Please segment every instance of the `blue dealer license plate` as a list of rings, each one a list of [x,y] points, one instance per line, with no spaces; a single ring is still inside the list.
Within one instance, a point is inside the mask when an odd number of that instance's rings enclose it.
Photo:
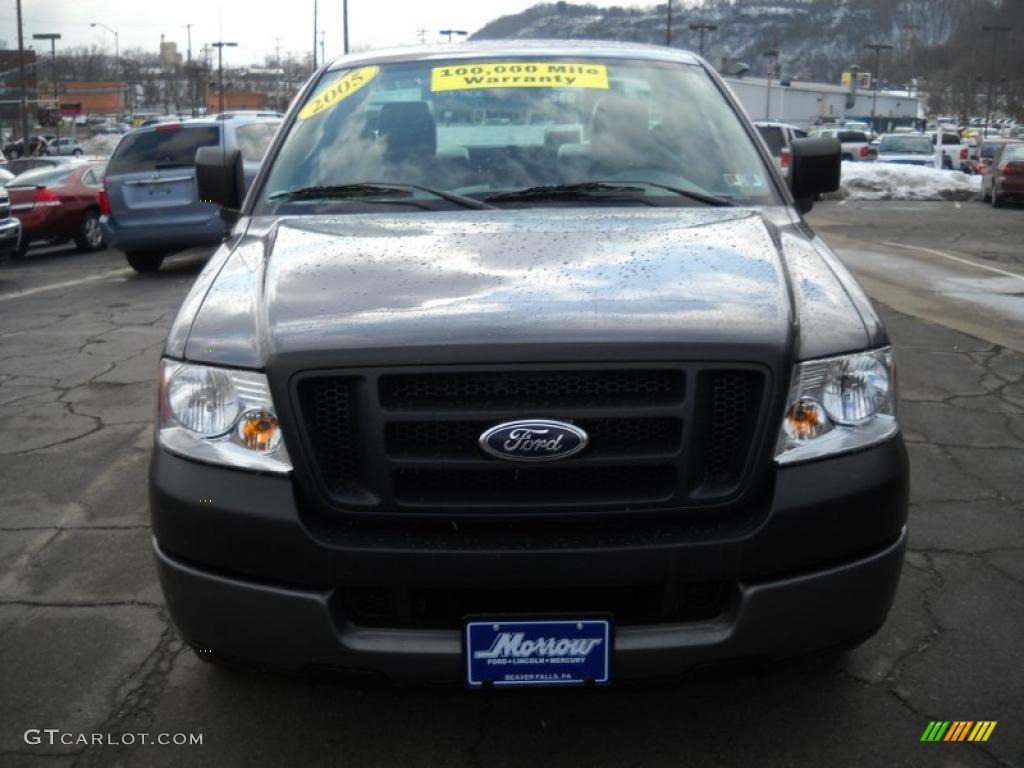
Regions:
[[[468,686],[535,686],[599,684],[609,684],[612,634],[610,621],[606,619],[558,619],[536,620],[502,619],[466,621],[464,635],[465,660]]]

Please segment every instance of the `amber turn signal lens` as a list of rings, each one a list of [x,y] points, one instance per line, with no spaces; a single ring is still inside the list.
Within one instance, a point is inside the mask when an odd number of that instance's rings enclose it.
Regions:
[[[787,435],[792,439],[799,440],[807,440],[812,439],[825,431],[827,424],[826,414],[818,403],[806,399],[790,406],[785,417],[784,427]]]
[[[266,452],[274,450],[280,442],[280,431],[278,421],[273,415],[263,411],[246,413],[239,422],[239,434],[248,449]]]

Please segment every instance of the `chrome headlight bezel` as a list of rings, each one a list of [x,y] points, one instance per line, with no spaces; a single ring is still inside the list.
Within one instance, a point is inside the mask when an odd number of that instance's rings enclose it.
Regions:
[[[802,362],[795,366],[782,424],[777,438],[775,460],[778,465],[791,464],[868,448],[893,437],[900,431],[897,416],[897,382],[891,346],[880,349]]]
[[[158,444],[170,452],[190,459],[242,469],[282,474],[291,472],[292,466],[280,429],[266,376],[259,372],[218,367],[165,359],[161,360],[159,374],[159,420],[157,432]],[[245,426],[258,420],[259,424],[273,426],[277,433],[262,441],[254,440]],[[190,385],[202,387],[205,406],[198,411],[220,409],[224,412],[197,415],[196,398],[189,398],[187,389]]]

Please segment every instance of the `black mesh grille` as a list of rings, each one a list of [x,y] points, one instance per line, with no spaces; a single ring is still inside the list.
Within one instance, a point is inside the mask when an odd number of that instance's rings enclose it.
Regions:
[[[357,476],[358,468],[352,419],[351,396],[352,381],[344,378],[323,377],[306,380],[300,386],[305,423],[323,480],[331,494],[345,493]]]
[[[620,367],[560,370],[551,366],[459,371],[435,368],[414,372],[386,368],[300,374],[296,388],[298,409],[318,485],[338,510],[484,515],[582,511],[676,509],[720,501],[740,491],[758,432],[767,378],[752,366],[718,367],[682,363],[670,366]],[[505,461],[480,449],[479,435],[504,421],[547,418],[577,425],[588,433],[589,443],[580,453],[560,461],[531,463]]]
[[[581,467],[565,464],[555,467],[517,467],[486,469],[468,468],[400,469],[393,472],[393,491],[397,499],[407,504],[442,504],[514,506],[537,506],[542,513],[544,504],[572,504],[658,501],[670,497],[675,490],[676,468],[671,465],[658,465]]]
[[[720,371],[708,374],[710,426],[705,456],[705,481],[712,485],[728,484],[737,480],[748,455],[759,402],[760,377],[745,371]]]
[[[384,587],[353,588],[343,591],[341,602],[346,618],[357,626],[402,627],[425,629],[460,629],[466,616],[524,614],[532,615],[555,614],[571,615],[610,614],[616,626],[645,625],[699,621],[715,618],[726,609],[730,586],[723,582],[696,582],[667,585],[609,586],[568,588],[466,589],[392,589]]]
[[[393,375],[381,378],[380,401],[385,408],[398,409],[434,408],[438,409],[469,408],[547,408],[565,406],[585,407],[663,403],[680,401],[683,396],[684,377],[680,370],[638,370],[634,371],[523,372]]]
[[[601,419],[579,420],[574,423],[586,432],[590,442],[582,455],[591,457],[610,456],[663,455],[676,453],[681,447],[682,422],[678,419],[665,418],[639,419]],[[481,434],[494,425],[494,421],[431,421],[427,422],[396,422],[388,424],[386,430],[386,446],[389,455],[399,458],[470,458],[483,456],[477,441]]]

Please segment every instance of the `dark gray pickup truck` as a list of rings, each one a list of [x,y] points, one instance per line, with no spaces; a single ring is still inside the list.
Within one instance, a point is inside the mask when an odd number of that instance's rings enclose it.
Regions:
[[[815,196],[838,186],[839,145],[831,139],[796,140],[786,182],[726,86],[699,57],[666,48],[572,43],[490,44],[348,56],[320,69],[299,95],[248,191],[237,152],[198,150],[198,192],[234,221],[232,235],[205,267],[174,322],[161,366],[159,422],[150,475],[155,556],[169,609],[184,639],[210,661],[373,673],[401,683],[453,683],[472,687],[601,685],[620,679],[678,675],[699,664],[739,658],[773,659],[858,643],[885,622],[900,574],[906,538],[908,466],[896,415],[896,381],[887,334],[860,286],[802,218]]]

